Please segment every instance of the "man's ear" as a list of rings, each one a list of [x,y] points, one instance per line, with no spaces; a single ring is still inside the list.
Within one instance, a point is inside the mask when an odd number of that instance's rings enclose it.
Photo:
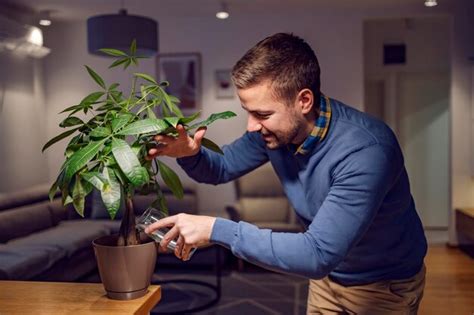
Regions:
[[[313,110],[314,100],[314,95],[310,89],[305,88],[300,91],[297,96],[296,100],[297,104],[296,103],[297,107],[301,110],[301,113],[305,115],[309,113]]]

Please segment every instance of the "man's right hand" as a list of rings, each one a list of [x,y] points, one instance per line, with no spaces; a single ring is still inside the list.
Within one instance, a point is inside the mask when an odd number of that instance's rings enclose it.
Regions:
[[[182,125],[178,125],[176,128],[178,133],[177,137],[168,136],[164,135],[155,135],[154,140],[158,143],[156,147],[149,149],[146,159],[151,160],[160,155],[168,156],[178,158],[195,155],[199,152],[201,146],[201,142],[204,136],[206,131],[206,127],[199,128],[195,133],[193,138],[188,135],[186,131]]]

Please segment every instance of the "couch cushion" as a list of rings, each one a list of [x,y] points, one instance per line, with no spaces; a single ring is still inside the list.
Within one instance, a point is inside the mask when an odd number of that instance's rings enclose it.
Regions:
[[[44,201],[39,203],[16,208],[10,210],[0,211],[0,242],[4,243],[12,239],[24,236],[42,230],[49,228],[53,226],[53,222],[50,210],[48,207],[49,201]]]
[[[48,194],[51,184],[42,184],[34,186],[24,189],[13,192],[2,194],[0,197],[0,210],[8,209],[22,206],[43,201],[48,200]],[[59,191],[55,194],[59,195]]]
[[[54,243],[39,246],[31,244],[12,244],[0,245],[0,279],[15,280],[28,280],[40,274],[48,269],[65,256],[66,252],[57,248]]]
[[[68,206],[64,206],[63,207],[61,198],[57,198],[48,204],[48,208],[50,209],[52,217],[53,223],[55,225],[56,225],[61,221],[69,219],[68,218],[68,214],[69,208]]]
[[[74,220],[62,221],[56,226],[46,230],[21,238],[15,239],[6,244],[13,246],[13,245],[26,246],[26,245],[42,247],[52,243],[59,251],[65,251],[66,256],[70,257],[77,251],[89,246],[92,246],[92,241],[101,236],[110,234],[113,229],[113,225],[109,222],[104,222],[100,220]]]

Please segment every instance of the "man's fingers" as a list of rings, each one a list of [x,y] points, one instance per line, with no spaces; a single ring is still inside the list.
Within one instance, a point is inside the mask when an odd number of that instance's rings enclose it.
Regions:
[[[194,135],[194,140],[199,148],[201,145],[201,143],[204,136],[207,130],[207,128],[205,127],[200,127],[202,128],[198,128],[198,129]]]
[[[157,146],[159,147],[149,149],[146,156],[145,157],[146,160],[152,160],[158,156],[158,155],[162,155],[164,152],[165,154],[166,146]]]
[[[176,140],[175,138],[171,136],[161,135],[156,135],[154,138],[155,141],[161,143],[167,143],[172,142]]]
[[[177,226],[175,225],[165,234],[161,242],[160,241],[160,246],[163,248],[167,248],[169,242],[179,237],[179,230]]]
[[[178,138],[183,139],[187,138],[187,133],[183,125],[179,124],[180,125],[177,125],[176,129],[178,132]]]
[[[193,247],[190,245],[184,244],[181,254],[181,259],[184,261],[186,261],[190,259],[189,254],[190,256],[190,252]]]
[[[176,215],[167,217],[161,219],[156,222],[151,224],[145,228],[145,233],[148,234],[149,234],[158,229],[164,228],[165,227],[169,227],[174,225],[176,221]]]
[[[184,244],[184,239],[182,235],[179,235],[177,242],[177,244],[174,252],[175,254],[178,258],[181,258],[181,255]]]

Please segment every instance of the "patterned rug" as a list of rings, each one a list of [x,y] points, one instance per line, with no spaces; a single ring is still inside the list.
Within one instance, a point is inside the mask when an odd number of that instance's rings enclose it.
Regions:
[[[261,270],[252,270],[243,272],[229,271],[221,276],[221,297],[218,303],[211,307],[194,314],[218,314],[235,315],[249,314],[253,315],[266,314],[306,314],[306,303],[308,288],[308,279]],[[175,272],[171,273],[165,271],[155,273],[152,282],[157,284],[161,281],[171,281],[162,285],[162,301],[152,310],[151,314],[190,314],[186,310],[198,307],[211,300],[215,296],[215,292],[208,287],[187,283],[181,283],[180,280],[194,280],[206,282],[212,284],[216,284],[216,276],[211,272],[204,272],[190,271],[184,275],[182,269],[179,274]]]

